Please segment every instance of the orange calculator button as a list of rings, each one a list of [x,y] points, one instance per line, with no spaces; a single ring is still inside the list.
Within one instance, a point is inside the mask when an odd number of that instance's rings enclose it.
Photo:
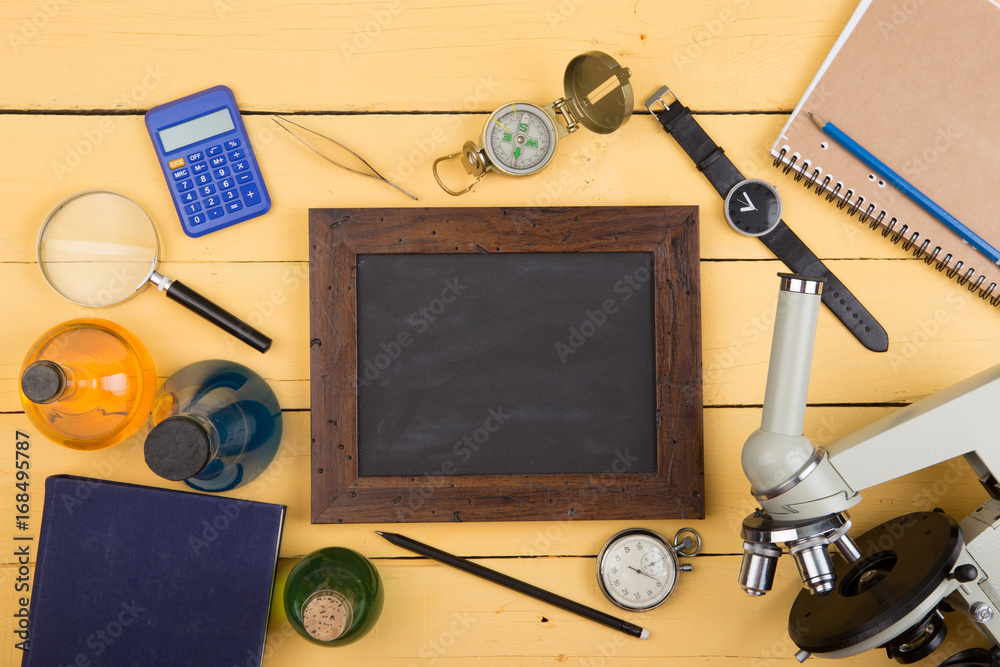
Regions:
[[[169,166],[171,170],[176,169],[185,165],[185,158],[179,158],[169,162]]]

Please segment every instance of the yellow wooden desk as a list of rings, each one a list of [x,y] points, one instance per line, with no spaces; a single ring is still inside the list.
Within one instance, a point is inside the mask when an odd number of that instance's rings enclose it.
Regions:
[[[890,332],[890,353],[866,352],[825,308],[821,313],[805,434],[822,444],[995,363],[998,312],[772,170],[766,151],[857,4],[855,0],[579,0],[460,3],[310,0],[5,0],[0,6],[0,286],[0,545],[0,665],[19,665],[10,611],[15,608],[14,431],[32,429],[20,409],[15,383],[24,353],[39,334],[61,321],[93,313],[64,302],[45,285],[35,264],[34,245],[40,222],[56,201],[85,188],[109,188],[135,198],[159,225],[167,275],[178,275],[274,338],[273,350],[263,356],[153,293],[96,314],[123,324],[147,344],[162,379],[193,360],[228,358],[258,369],[276,388],[287,418],[285,440],[271,471],[235,495],[288,505],[279,578],[301,555],[325,545],[344,545],[374,558],[387,586],[384,615],[370,636],[343,649],[323,650],[294,635],[278,607],[273,607],[265,666],[554,665],[742,666],[795,665],[785,629],[789,606],[801,583],[789,558],[782,559],[773,593],[753,600],[739,590],[740,522],[754,505],[738,459],[744,439],[759,423],[780,264],[758,243],[733,233],[723,220],[720,198],[640,104],[659,84],[670,84],[747,177],[768,178],[782,190],[789,223],[861,299]],[[653,632],[645,643],[428,560],[411,558],[374,534],[375,525],[309,525],[308,207],[415,205],[388,186],[345,173],[318,160],[271,123],[270,112],[306,112],[301,121],[349,144],[428,206],[700,204],[707,518],[694,523],[706,546],[667,604],[634,620]],[[429,163],[478,135],[486,113],[510,98],[547,103],[562,94],[562,70],[574,55],[597,47],[632,69],[637,109],[629,125],[611,136],[576,133],[542,175],[519,181],[490,177],[459,201],[444,194],[433,181]],[[141,115],[154,105],[221,83],[236,93],[274,202],[270,214],[197,240],[183,236],[152,153]],[[406,524],[402,532],[612,613],[594,578],[595,555],[605,540],[630,522],[514,523]],[[948,464],[869,491],[853,515],[859,532],[904,512],[938,506],[961,518],[985,498],[965,464]],[[36,433],[32,441],[31,534],[37,537],[46,475],[70,473],[162,486],[144,464],[140,440],[90,454],[57,447]],[[886,665],[885,656],[872,651],[846,664]],[[945,640],[952,653],[968,643],[968,627]],[[682,522],[645,522],[646,526],[672,536]]]

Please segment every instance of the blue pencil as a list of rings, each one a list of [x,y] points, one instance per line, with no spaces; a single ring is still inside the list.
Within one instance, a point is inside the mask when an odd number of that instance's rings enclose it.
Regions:
[[[819,126],[821,130],[891,184],[944,224],[977,250],[988,257],[995,264],[1000,265],[1000,252],[974,232],[869,152],[832,123],[821,119],[809,111],[808,116]]]

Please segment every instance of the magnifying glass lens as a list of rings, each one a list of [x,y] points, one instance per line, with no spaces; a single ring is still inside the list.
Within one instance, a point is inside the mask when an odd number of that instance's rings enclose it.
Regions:
[[[157,255],[157,241],[153,225],[146,213],[130,199],[116,193],[104,191],[88,191],[70,198],[59,205],[49,216],[39,236],[38,251],[39,264],[45,278],[54,289],[70,301],[87,306],[104,306],[123,301],[145,286],[156,265]]]

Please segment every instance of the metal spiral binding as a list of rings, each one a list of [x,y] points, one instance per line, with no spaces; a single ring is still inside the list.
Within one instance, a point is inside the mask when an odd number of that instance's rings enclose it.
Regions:
[[[847,208],[847,213],[852,216],[856,215],[861,223],[867,223],[872,230],[878,230],[894,244],[899,245],[903,251],[911,251],[915,257],[919,257],[928,265],[933,265],[938,272],[944,272],[948,279],[952,279],[995,307],[1000,306],[1000,294],[993,296],[999,286],[993,282],[983,288],[986,276],[981,274],[974,280],[976,272],[972,267],[961,273],[965,263],[959,260],[953,266],[949,266],[954,256],[950,253],[939,259],[942,249],[939,245],[931,248],[931,239],[921,239],[919,233],[914,231],[907,238],[908,225],[903,224],[897,230],[898,220],[892,217],[887,225],[883,223],[888,213],[883,209],[875,215],[876,204],[870,203],[865,208],[865,198],[860,195],[852,202],[855,192],[850,188],[841,196],[845,184],[841,182],[832,183],[831,175],[824,175],[820,183],[821,169],[813,167],[810,160],[804,159],[796,166],[802,157],[798,154],[793,154],[786,160],[789,151],[783,147],[773,161],[773,167],[782,169],[784,175],[794,170],[793,177],[796,182],[801,182],[805,188],[814,188],[816,196],[825,195],[827,202],[835,202],[838,209]]]

